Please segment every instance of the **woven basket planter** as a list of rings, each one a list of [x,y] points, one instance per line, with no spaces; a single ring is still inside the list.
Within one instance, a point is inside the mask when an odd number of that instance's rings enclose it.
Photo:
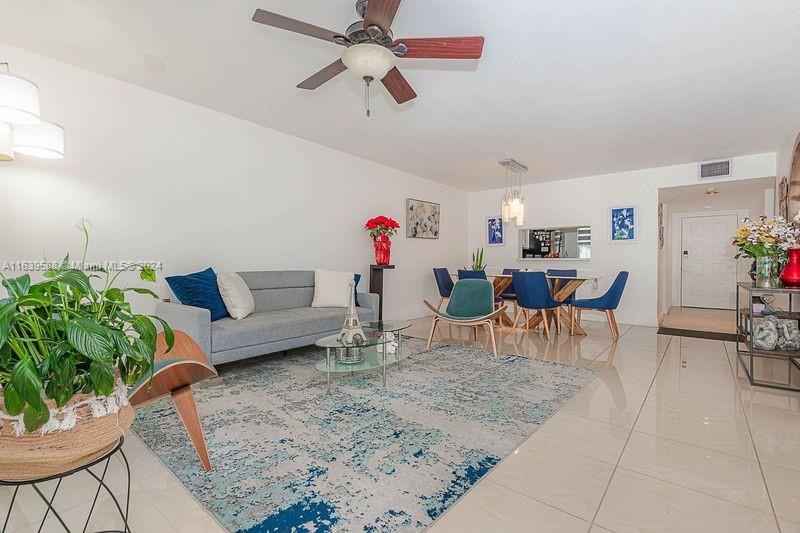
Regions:
[[[55,403],[47,401],[53,420],[64,419],[64,413],[74,413],[70,429],[57,429],[44,433],[39,431],[17,435],[20,429],[6,419],[0,428],[0,481],[19,481],[43,478],[67,472],[87,464],[113,447],[133,422],[134,411],[124,398],[124,405],[116,404],[108,399],[80,394],[72,398],[68,404],[55,412]],[[2,393],[0,389],[0,410],[2,410]]]

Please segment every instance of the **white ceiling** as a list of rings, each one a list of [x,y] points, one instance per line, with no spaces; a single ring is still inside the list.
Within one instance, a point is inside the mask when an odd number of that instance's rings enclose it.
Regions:
[[[511,156],[531,166],[528,182],[588,175],[776,150],[800,123],[800,3],[795,0],[572,0],[403,0],[393,28],[396,37],[486,35],[485,55],[481,61],[400,60],[400,67],[420,97],[407,105],[397,106],[379,85],[373,92],[373,118],[364,117],[362,84],[345,73],[313,93],[295,89],[295,85],[339,56],[340,47],[250,22],[257,6],[341,32],[356,19],[353,0],[241,0],[234,2],[202,0],[85,0],[79,1],[1,0],[0,41],[124,80],[465,190],[488,189],[503,186],[503,172],[495,161]]]

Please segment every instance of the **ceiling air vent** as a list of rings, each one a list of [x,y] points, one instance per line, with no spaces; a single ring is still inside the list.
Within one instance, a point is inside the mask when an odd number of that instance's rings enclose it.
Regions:
[[[699,180],[723,177],[729,177],[731,174],[731,159],[721,160],[702,162],[699,165]]]

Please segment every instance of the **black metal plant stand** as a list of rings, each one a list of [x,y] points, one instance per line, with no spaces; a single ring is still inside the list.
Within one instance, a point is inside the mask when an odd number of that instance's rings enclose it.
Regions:
[[[21,481],[0,481],[0,486],[14,487],[12,498],[0,532],[6,533],[19,489],[23,486],[31,486],[47,506],[38,531],[42,532],[46,520],[51,513],[67,533],[72,531],[66,524],[53,505],[63,479],[81,472],[86,472],[99,483],[90,509],[82,530],[86,533],[101,490],[105,489],[113,501],[121,517],[124,530],[106,530],[98,533],[130,533],[128,521],[130,502],[130,467],[122,448],[124,441],[124,437],[120,437],[116,445],[100,456],[84,466],[56,475],[44,478]],[[126,471],[126,495],[124,505],[124,511],[119,501],[105,481],[111,459],[117,453],[121,455]],[[47,497],[37,485],[57,479],[56,486],[51,497]],[[102,472],[99,476],[90,468],[102,464]]]

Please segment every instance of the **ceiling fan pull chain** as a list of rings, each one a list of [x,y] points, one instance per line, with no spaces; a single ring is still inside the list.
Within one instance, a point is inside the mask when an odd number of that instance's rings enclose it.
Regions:
[[[373,80],[372,76],[364,76],[365,84],[365,99],[366,115],[368,118],[371,116],[370,105],[370,85]]]

